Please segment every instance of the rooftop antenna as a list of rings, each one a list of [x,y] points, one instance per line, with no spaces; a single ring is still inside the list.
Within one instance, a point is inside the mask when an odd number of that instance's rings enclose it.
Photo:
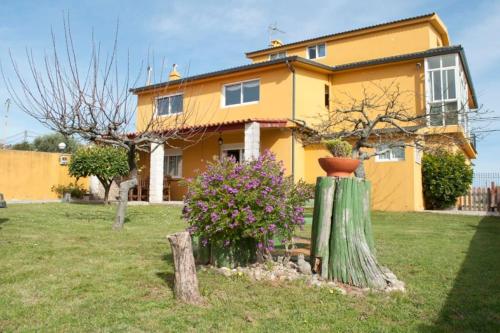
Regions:
[[[151,83],[152,67],[149,65],[148,64],[147,71],[147,78],[146,85],[150,85]]]
[[[283,34],[287,33],[278,28],[277,23],[276,21],[268,26],[268,31],[269,45],[273,44],[271,43],[274,38],[275,35],[279,33]]]

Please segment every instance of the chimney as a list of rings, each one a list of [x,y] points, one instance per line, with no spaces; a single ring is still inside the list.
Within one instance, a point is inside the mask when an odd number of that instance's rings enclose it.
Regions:
[[[169,81],[176,80],[180,79],[181,77],[180,73],[177,70],[177,65],[175,64],[173,64],[172,70],[169,75]]]
[[[283,42],[282,41],[278,39],[273,39],[275,40],[271,40],[270,45],[272,47],[278,47],[283,45]]]

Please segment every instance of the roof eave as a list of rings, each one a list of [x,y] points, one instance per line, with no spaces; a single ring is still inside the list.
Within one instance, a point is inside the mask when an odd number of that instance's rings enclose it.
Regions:
[[[393,26],[413,24],[422,21],[437,18],[438,22],[442,22],[433,11],[432,13],[422,15],[399,20],[392,21],[375,25],[350,30],[303,40],[286,44],[276,47],[270,47],[254,51],[246,52],[245,56],[250,59],[256,56],[268,53],[271,51],[278,51],[287,49],[291,47],[297,47],[314,42],[336,38],[344,38],[350,35],[356,35],[369,33],[371,31],[376,31],[388,29],[390,25]]]

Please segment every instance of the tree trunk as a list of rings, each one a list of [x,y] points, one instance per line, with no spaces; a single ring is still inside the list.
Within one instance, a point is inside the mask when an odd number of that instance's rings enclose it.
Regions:
[[[351,178],[318,177],[316,193],[319,197],[315,198],[311,255],[311,264],[322,277],[360,287],[370,287],[383,290],[388,284],[388,279],[376,260],[371,227],[370,210],[370,182],[361,179]],[[317,258],[321,258],[320,270],[315,266]],[[328,265],[326,273],[324,266]],[[330,232],[328,229],[331,223]]]
[[[112,183],[110,183],[103,186],[104,188],[104,204],[107,205],[109,204],[109,194],[111,186]]]
[[[119,188],[119,198],[116,216],[115,218],[115,222],[113,225],[113,229],[118,230],[122,229],[125,221],[129,190],[137,185],[137,177],[121,182]]]
[[[356,169],[354,173],[355,177],[362,179],[366,179],[366,174],[364,166],[364,160],[362,159],[360,159],[360,163]]]
[[[119,198],[115,221],[113,225],[113,229],[118,230],[122,229],[125,221],[127,204],[128,200],[128,194],[131,188],[135,187],[137,184],[137,167],[135,159],[136,158],[135,154],[136,148],[134,143],[130,143],[128,153],[128,161],[130,173],[130,179],[121,182],[119,188]]]
[[[171,246],[174,265],[174,271],[175,275],[174,284],[174,292],[177,299],[185,303],[199,305],[203,303],[203,301],[199,293],[195,263],[192,248],[191,237],[188,232],[184,231],[167,236]]]

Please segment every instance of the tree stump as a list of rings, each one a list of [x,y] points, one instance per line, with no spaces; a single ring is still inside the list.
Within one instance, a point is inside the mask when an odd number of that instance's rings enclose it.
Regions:
[[[370,287],[383,290],[388,284],[388,279],[376,260],[371,226],[370,211],[370,182],[357,178],[318,177],[317,181],[313,220],[311,256],[311,264],[314,271],[324,278],[349,284],[359,287]]]
[[[180,232],[167,236],[171,246],[174,265],[175,278],[174,281],[174,293],[177,299],[185,303],[199,305],[203,303],[203,301],[199,293],[198,284],[190,234],[186,231],[184,232]]]

